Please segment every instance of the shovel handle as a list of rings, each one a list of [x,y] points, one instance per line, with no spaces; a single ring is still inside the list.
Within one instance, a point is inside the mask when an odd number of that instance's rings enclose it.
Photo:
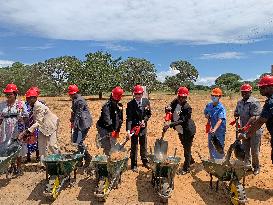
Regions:
[[[177,148],[175,148],[174,155],[175,158],[176,156]]]
[[[160,139],[162,140],[164,138],[165,132],[162,132],[162,135]]]

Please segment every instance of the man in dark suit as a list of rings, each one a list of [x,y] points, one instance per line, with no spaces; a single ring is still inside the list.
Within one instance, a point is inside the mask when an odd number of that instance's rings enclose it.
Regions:
[[[191,117],[192,111],[192,109],[187,100],[189,93],[188,89],[185,87],[180,87],[178,90],[177,94],[177,98],[172,101],[169,106],[166,107],[165,111],[171,113],[171,122],[170,124],[166,124],[163,129],[163,132],[166,132],[169,127],[174,128],[178,133],[179,138],[184,149],[184,156],[185,160],[183,166],[183,167],[180,173],[183,175],[189,173],[191,164],[195,163],[194,159],[192,158],[191,151],[192,144],[194,136],[196,132],[196,127],[194,122]]]
[[[85,144],[84,146],[84,141],[90,128],[92,124],[92,118],[86,102],[84,98],[78,93],[79,91],[78,87],[75,85],[70,85],[68,88],[68,93],[70,97],[72,100],[72,110],[70,122],[71,122],[71,128],[73,128],[73,132],[72,141],[78,145],[78,151],[85,154],[84,158],[85,160],[85,166],[89,166],[91,159],[91,157],[87,150]]]
[[[147,140],[146,136],[147,132],[147,122],[151,116],[150,102],[147,98],[143,98],[143,89],[140,85],[136,85],[134,88],[133,93],[135,98],[128,103],[127,102],[126,117],[126,129],[128,133],[128,137],[130,135],[130,131],[138,126],[140,126],[140,131],[137,135],[133,135],[131,138],[131,169],[136,172],[137,172],[137,159],[138,141],[140,145],[140,154],[143,165],[145,167],[149,170],[149,166],[147,156]]]

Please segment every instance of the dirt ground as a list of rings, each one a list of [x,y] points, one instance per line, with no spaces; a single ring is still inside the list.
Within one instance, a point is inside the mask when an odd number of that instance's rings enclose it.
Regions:
[[[210,100],[208,95],[198,95],[193,92],[188,102],[193,106],[193,117],[197,126],[197,133],[194,140],[192,153],[197,163],[192,166],[192,170],[190,174],[175,177],[175,187],[172,196],[169,200],[169,204],[203,204],[214,205],[229,204],[229,199],[224,187],[224,184],[220,183],[220,188],[218,192],[209,189],[209,175],[204,171],[197,151],[205,158],[208,156],[207,137],[205,134],[205,119],[202,113],[205,105]],[[35,163],[25,165],[25,170],[24,175],[8,181],[4,176],[0,176],[0,204],[49,204],[52,202],[42,194],[46,184],[45,177],[45,172],[39,169]],[[135,173],[130,170],[126,171],[122,177],[122,183],[119,188],[111,191],[105,204],[146,204],[159,204],[159,199],[155,193],[150,182],[151,178],[151,172],[144,168],[139,164],[139,173]],[[272,174],[273,168],[270,158],[270,137],[266,129],[262,138],[261,153],[260,157],[261,165],[261,172],[258,176],[249,175],[246,180],[246,192],[249,204],[273,204],[273,179]],[[84,173],[79,173],[76,185],[73,187],[64,189],[53,204],[99,204],[93,194],[96,184],[93,176],[89,176]],[[71,103],[68,98],[43,98],[51,109],[59,116],[61,122],[59,132],[59,144],[63,152],[70,152],[74,149],[70,142],[70,125],[69,120]],[[164,111],[164,107],[176,96],[170,95],[158,95],[151,95],[151,104],[153,114],[148,125],[148,146],[152,146],[156,139],[160,137],[163,123]],[[166,132],[166,138],[169,142],[169,151],[171,155],[176,147],[178,149],[177,155],[182,158],[181,167],[184,159],[182,147],[176,133],[172,130]],[[99,101],[93,97],[86,97],[90,109],[95,123],[98,119],[102,105],[107,99]],[[231,99],[225,96],[222,100],[227,110],[227,122],[231,121],[238,96]],[[97,152],[95,141],[96,129],[94,124],[92,128],[89,132],[87,140],[88,148],[93,156]],[[227,150],[229,146],[235,138],[235,132],[234,128],[228,125],[227,127],[226,144],[225,149]],[[130,97],[125,97],[122,101],[125,109]],[[125,136],[125,129],[123,124],[120,140],[123,140]],[[260,98],[262,104],[264,99]]]

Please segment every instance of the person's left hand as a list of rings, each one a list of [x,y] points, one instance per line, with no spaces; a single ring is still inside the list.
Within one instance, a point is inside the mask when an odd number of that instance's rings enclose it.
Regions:
[[[170,126],[168,125],[164,125],[163,130],[163,132],[166,132]]]
[[[210,132],[211,134],[215,134],[216,130],[213,128],[211,128]]]

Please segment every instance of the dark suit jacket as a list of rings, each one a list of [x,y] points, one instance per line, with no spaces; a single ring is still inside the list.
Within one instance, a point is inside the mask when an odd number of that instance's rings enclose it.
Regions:
[[[181,110],[179,115],[180,117],[178,121],[174,123],[172,118],[172,122],[170,126],[170,127],[174,127],[177,125],[182,125],[183,129],[183,133],[190,136],[195,135],[196,131],[196,127],[194,122],[191,118],[192,110],[191,106],[186,102],[181,106]],[[178,100],[176,99],[172,101],[170,105],[171,109],[171,111],[173,114],[175,110],[178,103]]]
[[[92,125],[92,118],[86,102],[84,98],[79,94],[77,94],[75,99],[72,100],[72,108],[71,121],[76,129],[83,130],[91,127]]]
[[[127,103],[126,114],[126,130],[131,130],[134,126],[139,125],[142,120],[144,120],[146,125],[145,128],[141,128],[140,133],[142,135],[147,133],[147,122],[151,116],[150,102],[149,101],[147,98],[142,98],[142,106],[140,107],[138,107],[138,105],[135,99],[134,99]]]
[[[122,105],[121,103],[117,103],[113,101],[110,98],[110,100],[106,102],[103,106],[101,110],[101,115],[97,123],[99,127],[100,127],[107,130],[108,132],[117,131],[119,132],[122,125],[123,119],[123,112]]]

